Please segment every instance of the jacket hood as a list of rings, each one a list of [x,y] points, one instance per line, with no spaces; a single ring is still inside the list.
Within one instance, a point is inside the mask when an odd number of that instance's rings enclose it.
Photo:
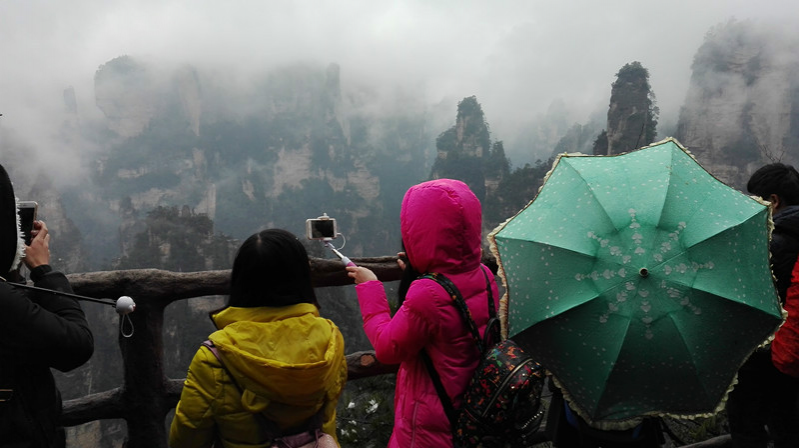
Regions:
[[[2,165],[0,165],[0,276],[5,277],[7,273],[17,268],[21,260],[24,256],[24,243],[20,229],[17,198],[14,193],[12,184],[6,171]]]
[[[344,361],[344,341],[334,322],[319,317],[318,309],[314,305],[303,303],[284,307],[227,308],[211,316],[219,329],[208,337],[217,348],[228,369],[245,391],[242,397],[242,405],[251,412],[276,413],[275,418],[279,420],[280,410],[288,406],[308,407],[316,410],[326,400],[336,398],[326,396],[331,390],[330,385],[342,381],[338,379]]]
[[[473,270],[479,266],[481,255],[481,240],[482,236],[481,207],[479,200],[464,182],[450,179],[437,179],[413,186],[405,193],[400,216],[402,238],[410,264],[419,272],[424,273],[428,272],[453,273]]]

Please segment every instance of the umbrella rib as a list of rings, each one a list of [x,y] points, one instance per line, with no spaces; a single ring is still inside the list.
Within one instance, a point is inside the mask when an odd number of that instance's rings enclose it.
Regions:
[[[596,256],[592,253],[587,253],[583,252],[567,247],[561,246],[551,242],[548,242],[542,239],[535,241],[531,241],[522,237],[517,237],[504,236],[499,237],[505,241],[510,241],[523,243],[527,243],[538,244],[543,246],[552,247],[561,250],[588,257],[593,257]]]
[[[753,209],[751,214],[742,218],[738,224],[732,227],[723,228],[716,232],[706,236],[701,240],[694,243],[689,246],[686,246],[684,250],[658,265],[663,264],[669,260],[685,253],[685,251],[705,240],[712,238],[721,233],[736,228],[746,222],[762,210],[757,209]],[[684,221],[691,222],[696,215],[700,212],[707,203],[713,200],[712,195],[703,195],[702,201]],[[661,223],[668,203],[664,200],[660,213],[658,228],[662,228]],[[669,192],[674,187],[674,176],[670,176],[668,186],[665,197],[670,197]],[[704,173],[720,184],[726,185],[701,166],[702,165],[697,163]],[[672,152],[671,157],[671,166],[675,165],[674,161],[677,153]]]
[[[583,181],[586,186],[586,188],[593,198],[594,200],[599,206],[598,208],[601,210],[608,222],[609,222],[616,232],[620,231],[616,226],[606,207],[605,207],[600,199],[597,195],[595,189],[591,187],[591,185],[589,182],[577,168],[567,161],[565,165],[569,167]],[[583,226],[584,229],[591,230],[584,226]],[[582,226],[582,221],[580,221],[580,222]],[[562,214],[565,216],[565,213]]]
[[[698,381],[701,385],[705,396],[709,396],[709,394],[703,376],[697,374],[696,363],[696,355],[690,348],[682,331],[678,332],[679,336],[679,340],[686,351],[690,356],[692,361],[693,361],[690,365],[694,372],[694,377],[698,378]],[[677,327],[677,322],[672,319],[672,323]]]
[[[674,186],[674,178],[673,169],[675,162],[676,152],[671,152],[670,166],[672,167],[671,174],[669,177],[669,181],[664,198],[668,198],[672,196],[669,194]],[[705,195],[702,202],[699,206],[694,209],[690,216],[686,217],[688,218],[683,221],[688,222],[692,221],[693,217],[697,215],[702,208],[702,206],[710,200],[710,195]],[[658,228],[661,228],[661,225],[666,207],[670,202],[664,199],[660,212],[658,223]]]
[[[512,237],[501,237],[506,242],[510,241],[551,247],[563,252],[567,252],[586,259],[590,261],[594,258],[594,254],[589,254],[565,247],[552,245],[552,244],[542,241],[537,241],[533,242],[522,238]],[[580,302],[571,304],[568,308],[562,309],[565,311],[581,306],[598,295],[603,293],[595,289],[594,293]],[[512,294],[515,288],[510,283],[510,281],[506,281],[506,287],[508,292]]]
[[[671,277],[667,280],[671,283],[680,285],[692,290],[698,291],[704,293],[727,300],[733,303],[736,303],[743,306],[747,306],[747,304],[733,298],[724,296],[717,293],[713,292],[706,288],[701,285],[696,285],[693,280],[689,285],[689,283],[681,281],[676,277]],[[763,310],[755,307],[753,308],[761,312],[768,314],[767,310]]]
[[[706,397],[710,399],[713,395],[709,389],[709,384],[705,381],[709,380],[708,375],[700,375],[696,369],[697,362],[696,353],[690,350],[690,347],[685,339],[684,332],[679,331],[680,338],[679,338],[686,350],[686,352],[690,354],[693,361],[695,361],[690,365],[695,371],[696,375],[695,376],[698,380],[698,384],[701,384]],[[669,317],[674,325],[679,328],[678,321],[676,320],[670,315]],[[730,375],[728,384],[732,383],[733,377],[735,376],[738,369]],[[765,341],[773,331],[769,331],[767,334],[763,334],[762,339]],[[751,354],[751,352],[739,363],[738,368],[739,368]],[[745,305],[738,304],[743,307]],[[753,352],[754,352],[756,348],[751,351]],[[764,314],[768,314],[762,311]],[[692,413],[694,411],[688,411]]]
[[[757,215],[760,212],[756,210],[753,214],[748,216],[735,226],[725,228],[706,236],[687,246],[684,246],[683,249],[669,257],[664,259],[652,267],[652,271],[663,265],[665,265],[682,256],[687,256],[689,250],[718,236],[725,232],[732,231],[745,224],[748,220]],[[676,282],[690,287],[693,285],[688,285],[682,282]]]

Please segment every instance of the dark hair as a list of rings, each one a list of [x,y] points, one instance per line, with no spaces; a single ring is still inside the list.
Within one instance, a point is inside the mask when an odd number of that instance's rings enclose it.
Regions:
[[[747,184],[747,189],[751,194],[759,196],[766,200],[773,194],[777,195],[786,206],[799,204],[799,173],[793,166],[780,163],[773,163],[764,166],[755,171],[750,178]]]
[[[398,288],[398,300],[397,304],[398,308],[401,307],[405,299],[409,288],[412,282],[417,279],[421,275],[411,264],[407,257],[403,257],[406,266],[402,274]],[[402,242],[402,250],[405,251],[405,246]]]
[[[258,307],[262,306],[277,307],[304,303],[317,304],[312,282],[308,255],[302,243],[290,232],[280,229],[268,229],[252,235],[240,247],[233,263],[231,278],[231,291],[227,306],[240,307]]]

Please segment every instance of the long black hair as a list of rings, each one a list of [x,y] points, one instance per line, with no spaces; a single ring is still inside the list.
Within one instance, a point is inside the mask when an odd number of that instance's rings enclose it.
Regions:
[[[277,307],[305,303],[318,305],[312,283],[309,261],[305,248],[295,235],[282,229],[268,229],[252,235],[240,247],[233,263],[231,278],[231,291],[227,306],[236,307],[258,307],[262,306]]]
[[[412,282],[417,279],[421,275],[411,264],[407,257],[402,257],[402,261],[404,261],[406,266],[402,274],[398,288],[398,297],[397,308],[401,307],[406,297],[409,288]],[[402,246],[402,251],[405,252],[405,246],[403,241]]]

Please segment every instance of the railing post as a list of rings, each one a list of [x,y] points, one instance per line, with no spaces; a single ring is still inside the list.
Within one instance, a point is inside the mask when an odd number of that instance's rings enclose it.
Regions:
[[[125,448],[167,448],[167,435],[165,427],[165,418],[170,409],[174,406],[174,402],[167,402],[166,384],[167,380],[164,373],[163,350],[163,325],[164,305],[143,299],[130,316],[134,331],[132,336],[126,338],[120,333],[119,340],[124,366],[124,385],[122,393],[122,400],[126,405],[124,410],[128,436]]]

